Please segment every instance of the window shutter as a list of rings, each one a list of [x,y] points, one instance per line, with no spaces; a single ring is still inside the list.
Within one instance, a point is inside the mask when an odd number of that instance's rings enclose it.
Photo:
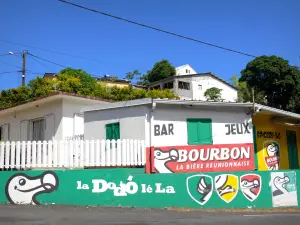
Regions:
[[[55,126],[54,115],[53,114],[45,116],[45,127],[44,140],[46,140],[47,141],[52,140],[55,135]]]
[[[199,136],[199,142],[202,144],[212,144],[212,123],[211,119],[200,119],[198,128]]]
[[[112,124],[106,124],[106,139],[111,140],[112,138]]]
[[[21,121],[20,124],[20,141],[28,141],[28,132],[29,134],[28,124],[29,124],[27,120],[23,121]]]
[[[4,124],[3,127],[3,141],[9,141],[9,124]]]
[[[198,121],[196,120],[188,120],[187,123],[188,142],[189,146],[190,145],[198,144],[199,143],[198,132]]]

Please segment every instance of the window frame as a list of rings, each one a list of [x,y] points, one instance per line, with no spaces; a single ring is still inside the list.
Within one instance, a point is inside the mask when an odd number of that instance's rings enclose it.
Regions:
[[[187,118],[186,122],[187,124],[187,144],[190,145],[209,145],[213,144],[212,124],[212,119],[210,118]],[[209,128],[208,126],[209,131],[208,131],[210,135],[210,139],[207,141],[203,141],[201,138],[201,131],[199,132],[200,127],[201,129],[201,123],[203,122],[209,122]],[[197,131],[198,141],[196,142],[190,141],[191,136],[189,134],[189,122],[194,122],[196,121],[197,123]]]
[[[111,140],[109,141],[113,140],[117,140],[120,139],[120,122],[113,122],[115,123],[111,123],[105,124],[106,138],[106,140]],[[111,138],[108,138],[108,127],[111,126],[112,126],[112,130],[114,127],[115,126],[117,125],[118,129],[118,134],[116,135],[117,137],[114,136],[115,132],[112,132]]]

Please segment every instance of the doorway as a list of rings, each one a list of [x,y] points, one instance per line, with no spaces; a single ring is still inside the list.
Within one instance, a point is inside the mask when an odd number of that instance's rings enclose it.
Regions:
[[[286,132],[287,139],[288,155],[289,161],[289,165],[290,169],[299,169],[298,157],[297,140],[296,135],[296,131],[292,131],[288,130]]]

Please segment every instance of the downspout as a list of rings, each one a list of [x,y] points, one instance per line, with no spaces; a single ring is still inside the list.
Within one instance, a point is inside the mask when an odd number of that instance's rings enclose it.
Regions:
[[[156,108],[156,103],[155,103],[153,98],[151,98],[151,107],[149,111],[149,127],[150,125],[149,130],[149,140],[150,154],[147,156],[150,157],[149,162],[150,163],[149,165],[150,169],[149,167],[149,171],[151,174],[152,163],[152,159],[151,161],[152,155],[152,149],[151,151],[152,147],[152,113]]]
[[[149,112],[150,121],[149,123],[150,129],[150,133],[149,144],[151,148],[152,145],[152,111],[153,113],[156,108],[156,102],[155,104],[153,97],[151,100],[151,108]]]

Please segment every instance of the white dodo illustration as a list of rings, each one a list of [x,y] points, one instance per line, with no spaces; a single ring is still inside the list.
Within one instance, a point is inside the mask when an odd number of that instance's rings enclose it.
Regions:
[[[271,157],[276,156],[276,155],[279,151],[279,150],[278,146],[274,144],[270,144],[269,146],[268,144],[266,151],[267,149],[267,153],[269,157]],[[271,166],[270,165],[269,170],[278,170],[279,168],[279,163],[276,163],[276,165]]]
[[[36,205],[40,203],[36,199],[37,195],[44,193],[48,193],[52,192],[57,189],[58,185],[58,179],[56,174],[50,171],[48,171],[38,176],[29,176],[23,173],[16,174],[9,179],[6,185],[6,196],[10,203],[15,204],[32,204]]]
[[[273,183],[276,189],[273,193],[273,196],[281,195],[283,194],[287,194],[288,192],[286,188],[286,183],[287,185],[290,181],[289,177],[287,176],[285,176],[282,178],[278,176],[274,178]]]
[[[154,166],[157,172],[160,173],[172,173],[172,172],[165,163],[172,161],[177,161],[179,156],[178,153],[179,152],[175,149],[171,149],[171,150],[167,152],[163,152],[163,151],[159,149],[155,149],[154,152]]]

